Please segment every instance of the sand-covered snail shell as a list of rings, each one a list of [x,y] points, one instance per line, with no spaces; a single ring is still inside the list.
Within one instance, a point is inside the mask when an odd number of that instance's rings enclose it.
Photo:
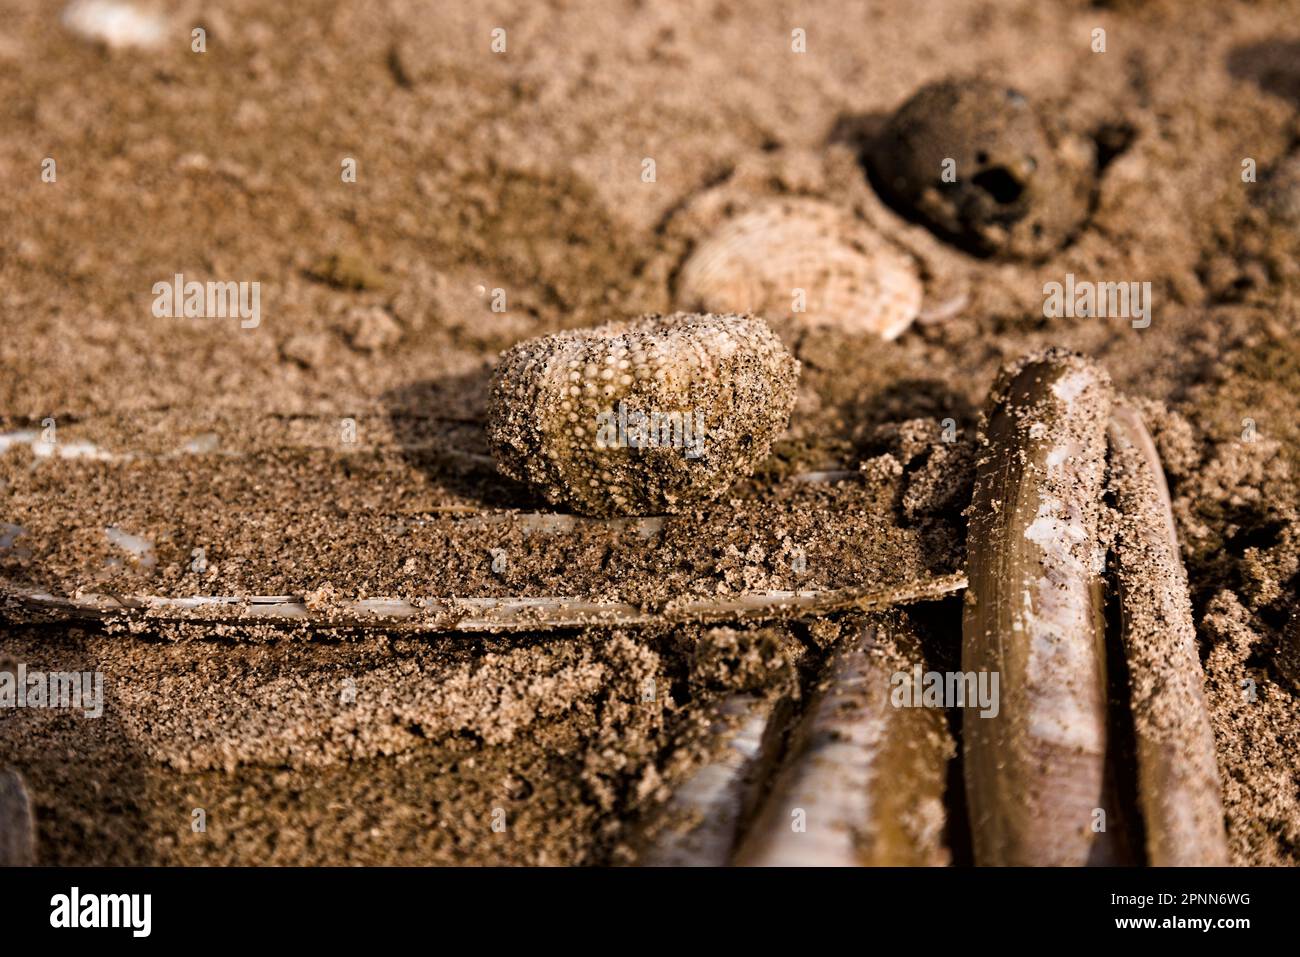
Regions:
[[[1050,125],[1025,95],[1015,90],[986,80],[967,78],[944,80],[925,86],[899,107],[868,149],[867,160],[875,185],[889,201],[907,215],[917,218],[945,239],[976,254],[1038,260],[1061,247],[1085,220],[1096,175],[1095,143]]]
[[[813,198],[774,199],[732,218],[695,248],[682,266],[677,279],[677,299],[680,307],[718,312],[746,312],[771,318],[790,318],[807,325],[835,327],[849,333],[868,334],[892,341],[910,325],[920,310],[923,291],[914,263],[847,211]]]
[[[753,316],[678,314],[612,322],[595,328],[570,330],[521,342],[503,354],[494,379],[489,415],[489,436],[498,465],[507,476],[529,483],[552,502],[592,516],[670,513],[714,498],[760,463],[786,424],[795,399],[799,365],[762,320]]]

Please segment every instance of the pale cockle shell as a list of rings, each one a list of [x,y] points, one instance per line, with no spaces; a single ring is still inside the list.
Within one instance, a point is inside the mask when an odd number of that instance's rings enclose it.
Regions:
[[[913,263],[850,213],[820,200],[800,198],[774,200],[729,220],[693,251],[683,264],[677,280],[677,297],[680,307],[717,312],[747,312],[771,318],[789,318],[813,326],[832,326],[851,333],[867,333],[892,341],[908,327],[920,311],[923,289]]]
[[[489,435],[496,460],[504,474],[532,485],[552,502],[592,516],[671,513],[718,496],[763,459],[786,424],[794,402],[799,365],[762,320],[752,316],[678,314],[607,323],[597,328],[570,330],[522,342],[503,354],[494,380],[489,415]],[[653,441],[637,438],[633,414],[674,422],[676,429],[661,427]],[[612,436],[610,428],[622,409],[629,427]]]

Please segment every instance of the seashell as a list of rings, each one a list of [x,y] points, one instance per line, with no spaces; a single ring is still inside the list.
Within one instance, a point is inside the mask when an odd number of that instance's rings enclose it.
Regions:
[[[1113,392],[1107,373],[1082,357],[1057,349],[1024,358],[1003,371],[990,396],[970,512],[962,662],[963,671],[1000,674],[1000,708],[997,716],[969,718],[963,722],[964,769],[976,864],[1003,866],[1078,866],[1116,861],[1122,855],[1123,828],[1094,830],[1095,811],[1117,816],[1120,807],[1106,780],[1107,698],[1102,572],[1106,551],[1101,539],[1107,422]]]
[[[35,862],[36,852],[36,830],[33,816],[31,800],[23,778],[16,770],[4,769],[0,771],[0,867],[32,866]]]
[[[85,40],[115,49],[159,47],[167,37],[168,23],[161,15],[121,0],[74,0],[64,10],[62,20],[66,28]]]
[[[1115,402],[1108,429],[1110,460],[1109,489],[1117,511],[1112,567],[1119,605],[1120,637],[1126,660],[1137,760],[1139,804],[1142,812],[1148,863],[1154,866],[1227,866],[1229,859],[1214,736],[1203,690],[1203,678],[1186,575],[1180,557],[1173,512],[1159,455],[1138,411],[1127,403]]]
[[[980,78],[958,77],[927,84],[898,108],[869,148],[866,157],[874,185],[899,211],[928,225],[935,234],[976,255],[1032,260],[1044,258],[1060,248],[1086,221],[1096,174],[1096,146],[1091,140],[1060,128],[1054,118],[1018,91]]]
[[[503,474],[532,485],[551,502],[591,515],[671,513],[718,496],[763,459],[786,424],[794,402],[799,365],[762,320],[751,316],[679,314],[608,323],[596,328],[567,331],[522,342],[503,354],[494,380],[489,415],[489,433],[494,455]]]
[[[748,695],[733,695],[717,705],[712,729],[722,747],[677,789],[654,823],[660,830],[638,857],[639,866],[727,866],[738,835],[749,790],[758,779],[773,750],[769,728],[778,709],[775,701]]]
[[[944,840],[945,811],[943,802],[949,758],[956,753],[941,709],[895,707],[891,698],[895,675],[923,661],[918,639],[906,620],[883,618],[865,623],[833,653],[825,676],[786,745],[783,762],[738,848],[733,863],[744,866],[940,866],[951,862]]]
[[[747,312],[771,318],[790,318],[811,326],[835,326],[847,332],[872,334],[890,341],[906,330],[921,310],[922,286],[913,263],[852,215],[828,203],[811,199],[784,199],[769,203],[733,218],[694,250],[682,266],[677,283],[677,298],[682,307],[717,312]]]

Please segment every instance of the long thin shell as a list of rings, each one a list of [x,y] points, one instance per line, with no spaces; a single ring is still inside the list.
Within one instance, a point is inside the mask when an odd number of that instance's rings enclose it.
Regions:
[[[203,596],[185,597],[84,595],[69,597],[24,590],[0,578],[0,604],[7,602],[26,613],[62,618],[110,619],[197,624],[298,624],[320,628],[358,628],[431,633],[520,632],[589,626],[622,626],[799,618],[848,611],[863,611],[940,598],[967,587],[964,575],[952,574],[887,588],[868,587],[805,591],[770,591],[739,594],[725,598],[695,599],[670,603],[660,608],[644,608],[618,601],[594,601],[558,596],[408,600],[396,598],[374,598],[321,607],[310,606],[302,596]]]
[[[761,772],[765,754],[764,743],[776,705],[773,700],[747,695],[732,695],[721,704],[713,732],[723,740],[717,756],[700,767],[674,793],[657,823],[660,829],[649,847],[641,855],[637,863],[643,866],[724,866],[729,863],[736,840],[747,793]]]
[[[35,862],[35,828],[30,799],[21,776],[11,769],[0,770],[0,867],[15,866],[32,866]]]
[[[998,672],[1002,699],[997,717],[981,718],[967,712],[963,725],[964,765],[976,864],[990,865],[1084,865],[1109,858],[1105,824],[1106,688],[1102,570],[1105,556],[1098,537],[1105,472],[1105,432],[1112,391],[1106,374],[1080,357],[1056,349],[1027,359],[1005,371],[994,389],[985,425],[985,447],[978,465],[968,533],[968,589],[963,616],[963,670]]]
[[[854,610],[865,611],[942,597],[967,587],[965,575],[952,574],[887,588],[869,586],[829,590],[772,591],[673,603],[661,608],[643,608],[617,601],[589,601],[563,596],[533,596],[449,599],[435,596],[411,600],[381,596],[316,608],[299,595],[199,595],[176,597],[143,594],[119,595],[82,592],[63,596],[0,578],[0,606],[20,617],[134,620],[152,623],[297,625],[425,632],[493,632],[536,631],[592,625],[629,626],[670,622],[717,622],[808,617]],[[466,507],[471,513],[461,522],[485,525],[514,523],[528,534],[561,534],[583,527],[600,527],[650,538],[662,532],[666,517],[598,518],[551,512],[494,512]],[[793,474],[791,481],[814,484],[859,480],[863,474],[858,470],[833,469]],[[26,531],[15,524],[0,523],[0,554]],[[0,433],[0,453],[6,436]]]
[[[1114,547],[1124,650],[1126,658],[1138,759],[1139,800],[1144,818],[1148,863],[1157,866],[1204,866],[1229,863],[1214,738],[1203,693],[1203,682],[1185,570],[1181,562],[1166,484],[1156,449],[1137,411],[1125,404],[1116,404],[1109,423],[1111,487],[1120,518]]]
[[[739,849],[735,863],[750,866],[871,866],[948,864],[950,858],[941,838],[945,819],[942,799],[948,758],[955,753],[942,709],[896,708],[891,701],[891,680],[921,659],[914,637],[899,621],[881,619],[864,624],[833,657],[828,666],[828,676],[793,735],[783,766]]]

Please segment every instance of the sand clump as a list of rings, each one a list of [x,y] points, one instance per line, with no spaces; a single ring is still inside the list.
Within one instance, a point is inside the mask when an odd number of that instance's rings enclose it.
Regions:
[[[269,863],[324,864],[332,861],[454,863],[468,854],[498,864],[574,864],[606,859],[618,842],[620,830],[602,822],[635,816],[636,808],[663,796],[657,762],[665,727],[676,707],[653,634],[571,637],[539,644],[491,640],[481,648],[399,641],[256,646],[205,645],[202,652],[74,631],[52,642],[35,631],[5,631],[5,647],[19,659],[65,670],[100,670],[107,675],[103,720],[50,710],[2,717],[6,760],[16,767],[37,770],[51,751],[79,757],[40,773],[28,786],[40,831],[37,844],[41,862],[55,864],[199,864],[262,860]],[[113,814],[66,812],[74,805],[113,807]],[[205,831],[193,830],[194,810],[204,811]],[[572,803],[574,815],[555,813]]]

